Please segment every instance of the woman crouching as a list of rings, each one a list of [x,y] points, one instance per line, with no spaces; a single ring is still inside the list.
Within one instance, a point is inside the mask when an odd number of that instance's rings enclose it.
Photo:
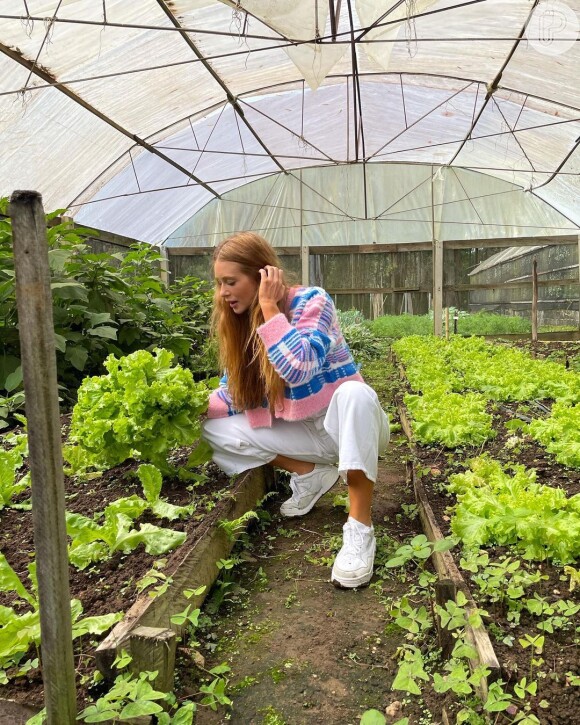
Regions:
[[[371,516],[373,488],[377,475],[379,452],[387,446],[389,435],[388,420],[374,391],[364,381],[341,332],[332,298],[320,287],[288,286],[276,252],[265,239],[249,231],[226,238],[214,249],[213,268],[216,285],[212,326],[217,337],[220,364],[226,372],[218,389],[212,392],[202,435],[212,445],[214,462],[230,476],[267,463],[289,472],[292,496],[280,506],[282,516],[304,516],[341,476],[348,483],[350,514],[343,528],[343,543],[332,568],[331,580],[337,587],[354,588],[368,584],[372,576],[376,544]]]

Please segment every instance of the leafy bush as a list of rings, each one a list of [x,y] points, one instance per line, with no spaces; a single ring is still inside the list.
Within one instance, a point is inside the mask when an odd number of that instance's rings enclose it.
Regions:
[[[123,254],[92,253],[83,236],[94,234],[91,230],[73,227],[71,222],[55,223],[60,210],[47,215],[47,235],[52,294],[58,381],[64,401],[70,404],[74,402],[76,390],[85,376],[102,373],[102,362],[112,353],[120,356],[142,349],[166,348],[175,353],[181,362],[187,365],[196,363],[203,355],[209,324],[212,295],[207,284],[193,277],[186,277],[165,288],[159,277],[160,254],[148,244],[136,244]],[[10,219],[0,219],[0,335],[3,343],[0,349],[0,419],[4,419],[23,406],[22,382]],[[0,200],[0,215],[7,213],[7,200]]]
[[[457,330],[459,335],[495,335],[517,333],[529,333],[531,329],[531,321],[525,318],[514,316],[507,316],[484,312],[468,313],[451,309],[450,322],[451,332],[453,328],[453,311],[459,315]],[[433,334],[433,313],[417,316],[407,314],[381,316],[370,323],[371,330],[376,336],[397,339],[412,335],[421,335],[425,336]]]
[[[361,313],[357,310],[351,310],[347,311],[338,311],[338,317],[340,326],[344,337],[355,359],[360,362],[367,360],[371,360],[379,356],[383,352],[383,348]]]
[[[78,392],[78,401],[73,410],[69,440],[73,445],[65,448],[64,456],[74,470],[81,470],[89,466],[112,467],[131,457],[152,462],[163,472],[171,472],[166,459],[171,448],[193,444],[198,440],[201,432],[200,417],[207,409],[210,386],[205,382],[195,382],[191,372],[179,366],[172,367],[173,352],[158,349],[152,354],[142,349],[120,359],[111,354],[104,363],[109,374],[85,379]]]

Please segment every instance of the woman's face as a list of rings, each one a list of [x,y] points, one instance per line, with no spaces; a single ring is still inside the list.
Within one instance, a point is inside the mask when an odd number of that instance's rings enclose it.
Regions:
[[[259,286],[259,282],[243,272],[239,264],[232,262],[223,261],[218,259],[214,265],[214,274],[216,283],[218,287],[219,294],[230,307],[235,314],[241,314],[247,311],[250,307],[254,299]]]

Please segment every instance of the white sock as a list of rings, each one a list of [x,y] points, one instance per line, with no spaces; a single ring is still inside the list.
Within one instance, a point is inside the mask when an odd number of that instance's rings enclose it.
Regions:
[[[366,533],[372,530],[374,526],[368,526],[361,522],[355,519],[351,516],[349,516],[348,521],[354,524],[358,530],[362,533]]]

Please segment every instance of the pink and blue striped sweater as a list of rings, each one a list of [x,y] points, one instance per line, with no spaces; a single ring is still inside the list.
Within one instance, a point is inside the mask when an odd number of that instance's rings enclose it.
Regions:
[[[320,287],[295,287],[290,289],[287,299],[285,313],[280,313],[259,327],[257,331],[267,349],[269,359],[277,372],[286,383],[283,401],[277,404],[274,411],[275,417],[290,421],[312,417],[326,409],[335,390],[346,380],[363,380],[340,330],[335,307],[329,295]],[[234,409],[227,388],[227,376],[224,376],[218,389],[211,393],[208,410],[208,418],[224,417],[244,412],[253,428],[272,426],[272,416],[266,400],[262,407],[244,411]]]

